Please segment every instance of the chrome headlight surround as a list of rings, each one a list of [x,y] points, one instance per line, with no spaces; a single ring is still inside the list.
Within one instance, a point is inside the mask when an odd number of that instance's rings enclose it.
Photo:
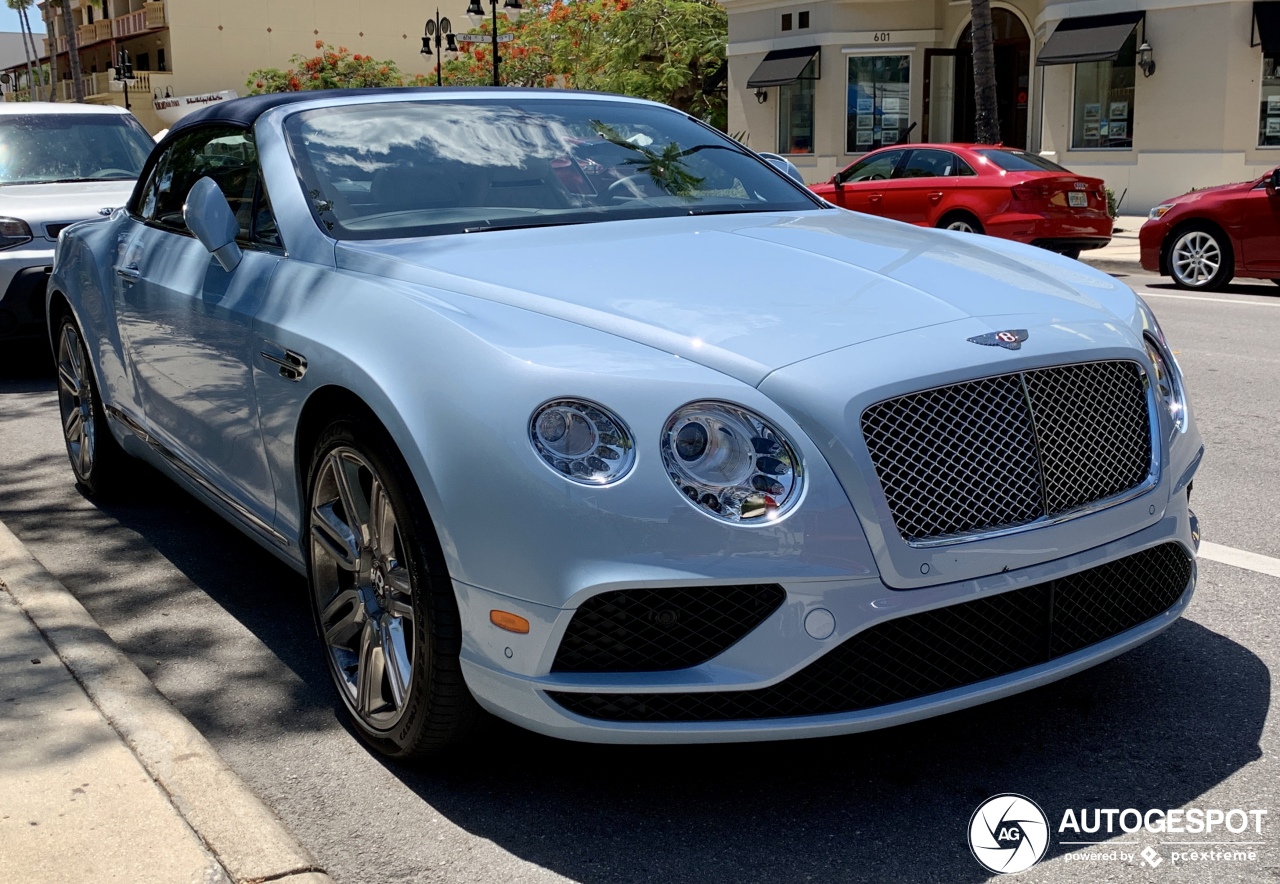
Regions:
[[[542,461],[551,469],[566,479],[583,485],[602,486],[619,481],[628,474],[635,462],[635,448],[633,438],[627,425],[614,413],[600,404],[583,399],[563,398],[549,401],[534,409],[528,427],[530,442]]]
[[[788,513],[802,497],[804,469],[793,443],[772,423],[749,409],[728,402],[698,401],[681,406],[668,419],[661,435],[661,452],[666,471],[676,488],[699,510],[720,521],[740,525],[767,524]]]
[[[1181,371],[1159,324],[1149,306],[1140,297],[1136,297],[1143,320],[1143,340],[1147,355],[1154,368],[1153,382],[1158,397],[1169,413],[1178,433],[1185,432],[1188,425],[1186,400]]]

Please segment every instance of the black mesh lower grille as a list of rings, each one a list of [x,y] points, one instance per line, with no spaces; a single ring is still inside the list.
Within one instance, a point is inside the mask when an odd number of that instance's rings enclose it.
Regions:
[[[774,686],[755,690],[700,693],[547,693],[566,709],[591,719],[632,722],[684,722],[765,719],[856,711],[924,696],[1014,672],[1077,650],[1130,629],[1171,608],[1183,594],[1192,573],[1192,560],[1178,543],[1169,543],[1054,581],[887,621],[857,634],[805,668]]]
[[[785,591],[779,585],[736,585],[732,586],[618,590],[602,593],[587,599],[575,613],[557,651],[552,671],[585,672],[657,671],[695,666],[723,652],[769,617],[785,601]]]

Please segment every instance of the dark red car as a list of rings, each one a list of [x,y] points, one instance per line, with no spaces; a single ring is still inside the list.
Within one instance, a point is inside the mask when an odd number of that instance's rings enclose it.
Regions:
[[[1102,180],[1080,176],[1041,157],[1022,150],[988,145],[960,144],[917,144],[886,147],[872,152],[835,175],[831,181],[810,186],[815,193],[841,207],[919,225],[982,233],[1036,245],[1076,258],[1081,250],[1100,248],[1109,243],[1113,231]]]
[[[1154,207],[1139,233],[1141,263],[1144,269],[1172,277],[1179,287],[1198,290],[1215,290],[1223,287],[1235,276],[1270,279],[1280,285],[1280,167],[1256,180],[1209,188],[1185,194]]]

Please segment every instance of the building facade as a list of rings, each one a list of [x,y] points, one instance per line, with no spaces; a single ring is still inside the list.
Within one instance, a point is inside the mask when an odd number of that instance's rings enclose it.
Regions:
[[[1102,178],[1122,199],[1121,212],[1144,212],[1163,199],[1190,189],[1256,177],[1280,164],[1280,1],[1226,0],[992,0],[999,115],[1002,143],[1035,151],[1079,173]],[[729,19],[729,132],[744,134],[753,148],[787,153],[808,181],[825,180],[869,149],[900,142],[974,140],[969,0],[829,0],[800,4],[770,0],[722,0]]]
[[[426,15],[434,16],[437,7],[404,0],[381,0],[375,3],[354,3],[345,0],[69,0],[75,25],[87,102],[124,105],[124,85],[114,80],[120,50],[128,51],[136,75],[129,89],[131,110],[153,134],[164,126],[152,109],[153,97],[209,94],[229,89],[245,95],[245,81],[252,70],[269,67],[287,68],[292,54],[314,55],[318,40],[381,60],[393,60],[406,77],[434,72],[437,56],[420,55]],[[72,100],[66,36],[60,9],[41,1],[39,8],[47,30],[43,45],[44,59],[57,73],[56,99]],[[445,0],[438,5],[441,16],[451,19],[453,32],[464,33],[473,27],[465,15],[465,0]],[[6,90],[6,99],[28,98],[24,61],[6,71],[21,88]]]

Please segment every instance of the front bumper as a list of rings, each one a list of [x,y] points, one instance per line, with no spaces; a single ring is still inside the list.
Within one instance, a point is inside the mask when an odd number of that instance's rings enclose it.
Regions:
[[[1150,273],[1166,274],[1167,270],[1162,263],[1162,253],[1164,240],[1170,227],[1169,223],[1163,219],[1149,220],[1143,224],[1139,231],[1140,261],[1142,268]]]
[[[466,681],[480,703],[498,716],[544,734],[581,741],[627,743],[681,743],[813,737],[868,730],[925,718],[1017,693],[1075,673],[1133,648],[1170,626],[1189,604],[1195,584],[1194,561],[1186,584],[1169,607],[1130,628],[1045,662],[914,698],[849,712],[740,720],[625,721],[588,717],[571,711],[548,694],[571,695],[718,694],[759,690],[784,682],[858,634],[889,621],[1055,581],[1174,541],[1190,556],[1196,548],[1193,518],[1184,503],[1148,528],[1111,543],[1055,561],[987,577],[904,592],[887,587],[878,579],[784,582],[787,601],[741,641],[701,665],[664,672],[551,672],[552,660],[575,610],[540,606],[456,583],[465,628],[462,661]],[[532,623],[528,636],[504,632],[489,624],[489,611],[497,608],[522,615]],[[814,639],[805,629],[806,617],[817,608],[829,611],[837,624],[828,639]]]
[[[23,247],[10,251],[0,252],[0,340],[46,338],[45,300],[47,283],[52,270],[54,255],[54,243],[36,240]]]

